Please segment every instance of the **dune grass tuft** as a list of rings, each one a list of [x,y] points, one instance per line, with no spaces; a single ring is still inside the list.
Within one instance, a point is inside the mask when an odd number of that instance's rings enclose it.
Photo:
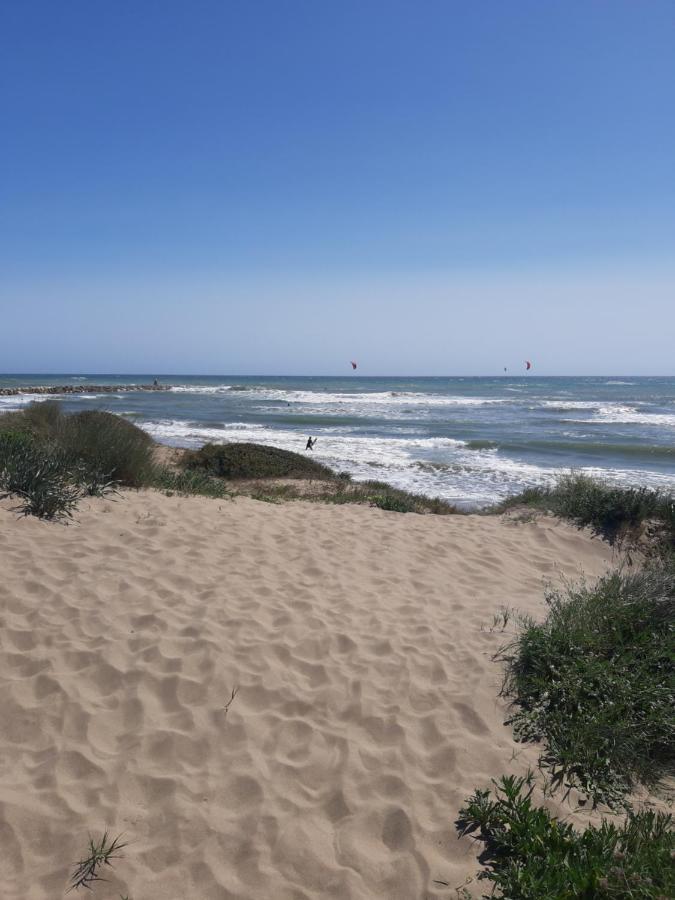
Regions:
[[[478,833],[487,847],[481,859],[488,867],[479,877],[492,881],[492,891],[509,900],[589,900],[593,898],[613,900],[663,900],[675,896],[675,869],[672,863],[675,846],[672,816],[650,811],[628,814],[626,821],[619,825],[605,820],[598,826],[590,826],[583,831],[552,817],[547,809],[532,803],[532,773],[526,777],[504,776],[498,782],[493,780],[494,790],[477,790],[461,810],[458,826],[462,834]]]
[[[106,831],[98,842],[90,837],[87,855],[75,865],[74,871],[71,877],[69,892],[83,887],[89,889],[93,883],[105,880],[100,872],[104,866],[112,866],[112,861],[121,857],[120,851],[128,845],[121,842],[122,834],[111,840]]]
[[[28,433],[0,432],[0,496],[13,496],[19,499],[19,510],[24,514],[54,520],[70,517],[84,491],[79,483],[79,473],[61,449],[52,445],[38,443]]]
[[[524,740],[542,740],[546,746],[539,763],[552,775],[553,786],[574,785],[594,802],[617,803],[638,783],[655,788],[666,774],[672,773],[675,762],[675,557],[652,562],[640,571],[611,573],[590,587],[583,584],[568,587],[565,592],[551,591],[547,597],[549,611],[544,623],[523,619],[518,637],[499,654],[507,665],[503,691],[513,702],[514,710],[511,720],[516,736]]]

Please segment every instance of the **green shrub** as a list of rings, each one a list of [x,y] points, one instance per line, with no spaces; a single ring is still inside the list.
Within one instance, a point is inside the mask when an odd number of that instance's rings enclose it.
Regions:
[[[390,492],[384,492],[371,495],[369,499],[371,505],[386,511],[392,511],[402,513],[408,513],[417,511],[414,501],[410,498]]]
[[[675,557],[653,563],[632,574],[616,573],[605,576],[594,586],[571,586],[566,593],[552,592],[547,597],[549,612],[543,624],[524,619],[517,639],[500,653],[507,665],[503,691],[516,705],[511,722],[517,737],[526,740],[544,740],[546,749],[540,762],[553,773],[554,783],[575,784],[595,802],[616,802],[639,781],[651,787],[672,770],[675,759],[675,685],[673,679],[675,652]]]
[[[478,831],[487,848],[481,860],[490,867],[479,876],[492,882],[492,888],[507,900],[589,900],[602,898],[660,900],[675,896],[675,869],[672,862],[675,844],[671,816],[650,811],[629,815],[621,826],[603,819],[602,824],[577,831],[569,824],[553,818],[547,809],[533,805],[531,777],[503,776],[499,783],[494,781],[494,800],[489,790],[475,792],[460,812],[459,828],[462,834]]]
[[[355,496],[360,496],[371,505],[386,510],[404,513],[431,513],[439,515],[458,514],[458,509],[450,503],[439,498],[431,498],[393,487],[385,482],[375,481],[367,481],[354,484],[352,490]]]
[[[63,418],[60,404],[54,400],[32,402],[23,409],[0,415],[0,432],[9,431],[18,432],[31,435],[38,439],[47,440],[55,440],[58,436]]]
[[[285,477],[331,479],[335,476],[331,469],[300,454],[278,448],[249,443],[216,444],[208,443],[198,450],[187,452],[183,458],[183,465],[190,470],[201,470],[215,476],[233,479],[249,479]]]
[[[97,485],[115,483],[137,487],[146,484],[152,477],[154,464],[153,457],[153,441],[147,433],[122,417],[103,411],[93,410],[63,417],[59,442],[72,462],[82,464],[89,480]]]
[[[675,549],[675,497],[644,487],[622,487],[611,485],[582,474],[570,473],[561,476],[553,486],[546,488],[531,488],[499,504],[494,511],[501,511],[523,505],[547,510],[561,517],[568,518],[581,526],[589,526],[612,542],[636,530],[645,523],[649,523],[663,549]]]

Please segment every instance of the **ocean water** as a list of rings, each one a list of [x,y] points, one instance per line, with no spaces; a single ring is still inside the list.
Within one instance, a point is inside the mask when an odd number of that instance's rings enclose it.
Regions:
[[[358,479],[378,479],[406,489],[472,506],[490,503],[530,486],[545,484],[562,471],[576,469],[617,482],[675,490],[675,377],[503,377],[432,378],[177,376],[160,376],[161,384],[172,385],[169,391],[107,394],[86,393],[62,397],[65,409],[103,408],[125,416],[148,431],[159,443],[192,448],[208,441],[251,441],[303,452],[308,434],[318,438],[312,457]],[[0,376],[0,387],[58,384],[112,384],[148,383],[153,378],[137,375],[7,376]],[[0,410],[11,410],[41,397],[31,395],[0,397]]]

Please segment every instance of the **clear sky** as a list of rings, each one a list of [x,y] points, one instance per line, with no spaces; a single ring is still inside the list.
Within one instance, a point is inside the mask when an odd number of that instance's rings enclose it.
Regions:
[[[135,0],[2,3],[0,19],[0,371],[345,374],[350,357],[358,357],[363,374],[490,374],[532,357],[540,374],[675,374],[675,1],[599,0],[437,0],[296,0],[189,2]]]

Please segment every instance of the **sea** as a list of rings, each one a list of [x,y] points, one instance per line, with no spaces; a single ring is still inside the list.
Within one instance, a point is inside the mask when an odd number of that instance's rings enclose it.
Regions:
[[[59,397],[65,410],[104,409],[122,415],[146,430],[158,442],[177,447],[197,447],[206,442],[250,441],[304,453],[358,480],[377,479],[420,494],[445,498],[467,508],[483,507],[529,487],[551,483],[559,473],[576,470],[622,485],[642,485],[675,492],[675,377],[543,377],[539,376],[459,377],[398,377],[164,376],[71,374],[67,375],[0,375],[0,387],[78,384],[85,392]],[[150,384],[155,376],[169,391],[98,393],[86,390],[87,385]],[[12,410],[47,397],[30,394],[0,397],[0,410]],[[305,451],[308,435],[317,439],[314,451]]]

